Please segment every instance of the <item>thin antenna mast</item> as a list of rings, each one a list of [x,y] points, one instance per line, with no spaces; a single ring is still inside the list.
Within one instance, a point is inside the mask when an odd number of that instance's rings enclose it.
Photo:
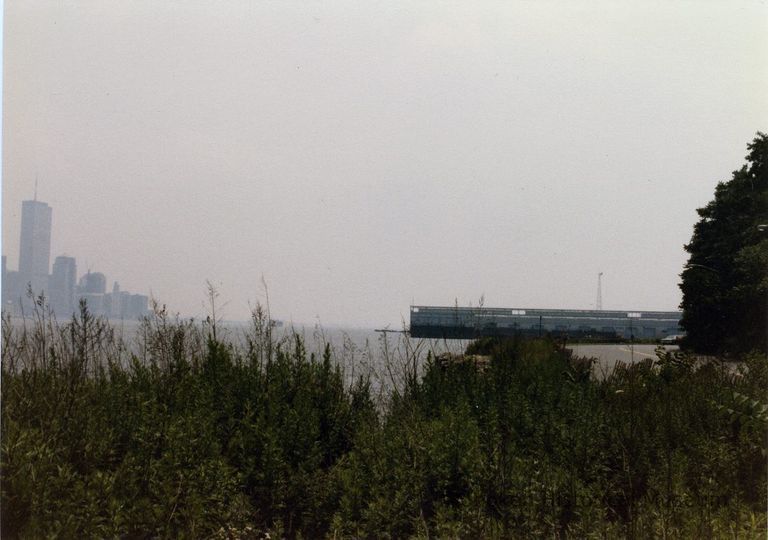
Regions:
[[[598,281],[596,301],[596,310],[601,311],[602,309],[602,295],[601,280],[603,273],[604,272],[599,272],[598,275]]]
[[[34,201],[37,201],[38,185],[38,176],[36,172],[35,182],[34,199]]]

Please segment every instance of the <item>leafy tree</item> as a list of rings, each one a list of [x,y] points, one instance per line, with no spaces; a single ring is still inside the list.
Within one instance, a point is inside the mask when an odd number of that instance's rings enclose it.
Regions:
[[[753,350],[766,351],[766,322],[768,302],[768,230],[765,226],[768,222],[768,135],[759,131],[748,147],[747,164],[733,173],[732,180],[717,184],[714,199],[698,211],[701,220],[696,223],[691,241],[685,248],[691,256],[681,276],[682,304],[683,315],[681,324],[687,332],[686,344],[696,351],[711,354],[739,354]]]

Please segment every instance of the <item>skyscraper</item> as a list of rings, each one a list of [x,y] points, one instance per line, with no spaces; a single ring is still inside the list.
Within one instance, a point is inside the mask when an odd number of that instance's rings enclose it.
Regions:
[[[80,278],[77,296],[77,302],[85,300],[88,308],[91,313],[95,315],[109,315],[109,305],[105,305],[106,295],[106,279],[105,275],[99,272],[90,272],[90,270]]]
[[[74,257],[61,256],[57,256],[54,262],[49,284],[51,305],[57,316],[64,317],[69,317],[73,312],[75,308],[74,301],[75,297],[76,277],[76,261]]]
[[[82,293],[95,294],[106,294],[106,276],[100,272],[90,272],[90,270],[81,277],[79,286]]]
[[[6,304],[9,300],[11,289],[9,288],[8,277],[7,263],[7,259],[6,255],[2,255],[2,277],[0,281],[1,290],[2,306],[4,309]]]
[[[50,251],[52,212],[51,207],[46,203],[35,200],[22,201],[19,270],[19,274],[25,285],[30,283],[35,294],[39,294],[48,288],[48,278],[50,262]]]

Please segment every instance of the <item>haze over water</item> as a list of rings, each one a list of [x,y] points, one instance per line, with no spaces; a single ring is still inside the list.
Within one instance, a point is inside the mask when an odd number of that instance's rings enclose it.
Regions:
[[[315,2],[303,3],[102,1],[95,3],[36,0],[5,2],[3,178],[3,250],[12,269],[17,265],[21,200],[31,199],[38,178],[38,197],[53,206],[52,258],[65,253],[77,257],[79,271],[100,271],[127,290],[148,294],[187,317],[204,313],[206,279],[220,289],[224,318],[246,320],[252,303],[265,301],[264,276],[274,316],[288,322],[399,328],[410,304],[475,305],[483,295],[486,307],[585,308],[594,307],[598,272],[603,272],[604,309],[674,310],[681,300],[677,284],[698,208],[709,201],[715,186],[743,162],[747,141],[768,124],[768,9],[764,2],[487,2],[471,4]]]

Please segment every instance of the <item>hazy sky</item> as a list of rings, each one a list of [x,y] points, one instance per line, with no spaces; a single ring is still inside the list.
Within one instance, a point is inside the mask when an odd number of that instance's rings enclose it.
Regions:
[[[274,316],[297,322],[398,326],[411,304],[474,305],[483,294],[486,306],[593,308],[599,271],[604,272],[603,308],[675,309],[680,301],[678,280],[698,208],[712,199],[714,186],[743,164],[747,144],[758,130],[768,130],[768,4],[764,2],[465,2],[309,2],[106,0],[5,0],[2,249],[12,270],[17,267],[21,200],[31,198],[39,177],[38,198],[53,206],[52,255],[75,255],[79,272],[100,271],[133,292],[149,293],[184,316],[202,313],[206,278],[219,286],[226,319],[246,318],[250,304],[263,299],[262,274],[268,286]]]

